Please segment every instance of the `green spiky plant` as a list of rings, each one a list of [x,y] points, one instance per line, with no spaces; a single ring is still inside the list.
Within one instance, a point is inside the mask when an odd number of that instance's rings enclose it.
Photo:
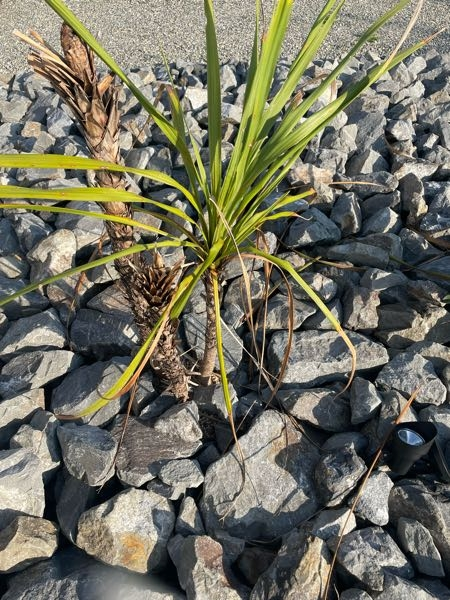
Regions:
[[[308,286],[288,261],[268,253],[264,247],[254,242],[254,233],[261,230],[268,221],[297,216],[288,208],[293,201],[306,195],[281,194],[268,208],[265,204],[312,138],[386,71],[423,46],[429,40],[424,40],[400,52],[400,42],[388,59],[371,69],[363,79],[349,87],[326,106],[314,113],[310,111],[317,99],[332,86],[349,61],[378,30],[412,1],[402,0],[370,26],[333,71],[304,99],[296,92],[298,81],[315,56],[343,7],[345,0],[328,0],[316,20],[300,51],[291,65],[287,78],[271,98],[271,89],[294,0],[276,0],[270,23],[265,31],[261,31],[261,2],[257,0],[254,39],[241,122],[229,164],[223,173],[221,159],[221,96],[219,60],[212,0],[205,0],[207,64],[209,166],[203,163],[197,144],[186,128],[183,112],[174,85],[166,86],[171,112],[169,119],[149,101],[61,0],[44,0],[69,27],[66,33],[78,47],[89,67],[79,70],[79,55],[64,48],[64,56],[53,55],[53,63],[34,62],[66,99],[81,121],[93,158],[30,154],[0,155],[0,168],[53,168],[94,170],[97,175],[97,187],[78,189],[41,190],[5,185],[1,190],[2,198],[58,201],[58,205],[4,203],[2,207],[87,215],[105,221],[114,253],[28,286],[19,292],[1,300],[0,306],[41,286],[114,260],[123,281],[129,286],[128,297],[132,304],[136,293],[139,297],[134,312],[140,330],[142,346],[116,384],[85,413],[98,410],[113,398],[129,389],[145,366],[156,354],[173,353],[176,324],[196,285],[203,280],[207,301],[206,344],[201,366],[200,381],[206,384],[212,377],[217,355],[225,400],[233,431],[232,410],[225,365],[220,314],[220,280],[224,265],[237,256],[247,277],[243,262],[247,257],[261,259],[298,283],[329,320],[350,350],[354,372],[356,360],[354,349],[345,332],[317,294]],[[186,187],[163,173],[126,167],[119,163],[117,147],[118,124],[112,79],[98,80],[93,69],[93,60],[90,48],[131,91],[182,158],[189,182]],[[180,234],[171,235],[149,226],[143,226],[161,237],[150,245],[132,243],[132,227],[143,225],[133,220],[133,210],[142,210],[141,203],[151,208],[161,208],[157,201],[128,192],[123,179],[123,173],[135,174],[181,191],[196,216],[196,220],[175,207],[163,206],[169,214],[165,218]],[[154,265],[146,265],[142,258],[143,250],[156,250],[163,247],[184,248],[197,259],[188,270],[178,264],[176,276],[156,259]],[[96,213],[65,208],[64,203],[73,200],[96,203],[104,208]],[[183,400],[188,396],[188,380],[183,371],[174,392]],[[94,143],[99,135],[114,147],[101,148]],[[162,288],[165,294],[159,304],[149,306]],[[192,224],[193,233],[179,225],[177,219]],[[83,110],[95,117],[90,125],[83,116]],[[52,64],[63,70],[63,81],[53,70]],[[162,378],[170,386],[170,373]],[[138,312],[143,297],[147,304]],[[184,369],[179,361],[174,370]],[[418,0],[416,15],[423,4]]]

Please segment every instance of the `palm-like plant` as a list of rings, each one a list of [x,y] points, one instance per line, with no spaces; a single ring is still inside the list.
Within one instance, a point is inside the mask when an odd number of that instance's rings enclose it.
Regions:
[[[222,325],[220,320],[220,274],[229,259],[259,258],[296,281],[327,317],[352,352],[353,370],[355,367],[354,348],[340,325],[319,297],[303,280],[288,261],[270,254],[253,239],[268,221],[296,216],[288,206],[308,193],[295,196],[283,192],[269,207],[265,204],[311,139],[389,68],[393,67],[427,42],[427,39],[403,51],[399,51],[400,43],[387,60],[376,66],[363,79],[349,87],[321,110],[311,112],[314,103],[336,80],[351,59],[372,36],[411,1],[401,0],[369,27],[338,65],[306,99],[295,93],[300,78],[322,44],[346,0],[327,0],[291,67],[286,80],[271,98],[271,87],[294,0],[277,0],[268,28],[260,32],[260,0],[256,0],[255,35],[245,95],[242,118],[230,161],[224,173],[221,164],[221,131],[222,131],[219,57],[212,0],[203,0],[206,15],[209,165],[203,164],[197,144],[187,129],[177,93],[171,84],[166,87],[172,117],[168,118],[153,106],[61,0],[45,0],[66,23],[63,36],[64,57],[49,58],[49,50],[39,39],[32,63],[67,98],[75,114],[80,118],[93,159],[66,156],[0,155],[0,167],[91,169],[96,172],[99,186],[90,189],[39,190],[3,185],[1,197],[58,200],[62,205],[50,206],[36,203],[25,208],[38,211],[77,212],[62,204],[68,200],[95,201],[105,209],[98,213],[88,213],[96,218],[104,220],[115,252],[109,257],[99,259],[23,289],[21,295],[58,278],[77,273],[113,259],[125,283],[144,344],[115,386],[90,409],[97,410],[117,394],[130,387],[145,363],[153,355],[153,366],[162,365],[165,351],[173,359],[173,373],[179,373],[179,380],[170,382],[172,376],[160,372],[166,384],[172,383],[176,393],[183,400],[187,394],[187,378],[178,358],[173,356],[176,324],[194,288],[202,280],[207,294],[206,346],[201,364],[201,380],[206,383],[212,377],[217,353],[227,410],[231,418],[231,407],[222,345]],[[99,81],[93,69],[91,48],[131,91],[168,140],[180,152],[190,184],[186,187],[161,172],[127,168],[118,161],[117,132],[118,130],[115,93],[110,75]],[[176,275],[156,259],[153,265],[145,265],[141,254],[148,246],[131,242],[132,227],[136,225],[131,207],[142,204],[159,208],[158,202],[126,191],[122,174],[127,172],[172,186],[182,192],[197,218],[194,218],[174,207],[164,207],[172,217],[180,217],[194,226],[194,234],[178,224],[178,219],[164,218],[177,228],[179,236],[146,226],[161,237],[150,245],[153,250],[168,246],[188,249],[197,259],[188,271],[179,264]],[[0,301],[0,306],[16,297],[16,294]],[[5,208],[24,207],[13,203],[4,204]],[[415,17],[423,1],[419,0]]]

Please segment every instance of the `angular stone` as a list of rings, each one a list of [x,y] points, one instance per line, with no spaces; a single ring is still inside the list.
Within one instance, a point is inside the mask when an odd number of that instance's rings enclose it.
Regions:
[[[345,380],[345,375],[351,371],[351,357],[347,347],[335,331],[306,331],[304,332],[294,332],[292,347],[283,379],[283,384],[300,384],[306,387],[320,385],[329,381]],[[350,333],[349,337],[355,348],[358,359],[357,368],[358,373],[381,366],[388,361],[388,356],[384,347],[357,333]],[[270,372],[277,374],[281,367],[287,344],[288,332],[275,332],[269,344],[267,354],[267,362]]]
[[[98,360],[107,360],[114,356],[129,355],[136,347],[138,343],[138,336],[137,327],[130,323],[129,319],[120,319],[116,316],[110,315],[87,309],[82,309],[77,312],[76,317],[72,325],[70,332],[71,343],[76,351],[85,354],[93,355]]]
[[[264,326],[267,331],[279,330],[281,329],[288,330],[290,325],[289,306],[288,298],[280,294],[275,297],[268,300],[267,307],[267,314],[265,315]],[[292,304],[293,316],[293,322],[292,324],[293,330],[297,330],[307,318],[315,314],[317,309],[314,305],[300,301],[294,299]]]
[[[193,498],[189,496],[185,496],[181,503],[175,526],[175,533],[179,534],[185,537],[192,535],[204,535],[205,531],[200,512]]]
[[[118,494],[106,502],[83,513],[78,522],[77,546],[104,563],[125,568],[140,573],[156,572],[165,566],[167,558],[166,547],[174,526],[175,520],[174,510],[170,502],[150,491],[133,489],[128,489]]]
[[[37,517],[19,515],[5,528],[0,531],[0,573],[10,573],[20,571],[35,563],[50,557],[53,555],[57,548],[57,538],[58,530],[53,522]]]
[[[361,494],[355,508],[355,516],[366,520],[376,525],[387,525],[389,521],[388,502],[390,492],[394,484],[387,474],[382,471],[375,471],[365,483]],[[348,502],[350,506],[353,500]]]
[[[444,368],[450,364],[450,348],[439,343],[433,342],[417,342],[408,347],[408,351],[410,352],[419,354],[432,363],[437,374],[440,375]]]
[[[376,596],[377,600],[404,600],[407,598],[414,598],[414,600],[445,600],[442,596],[438,597],[416,584],[391,573],[387,571],[385,574],[384,587],[382,592]]]
[[[186,596],[166,583],[156,576],[148,576],[144,577],[104,565],[88,556],[83,552],[72,546],[56,553],[52,559],[41,562],[8,579],[8,590],[4,596],[5,600],[47,600],[59,598],[66,600],[79,600],[83,598],[120,600],[186,600]]]
[[[168,548],[170,556],[176,567],[180,584],[187,594],[187,598],[195,598],[199,600],[210,598],[213,589],[214,595],[222,600],[244,600],[247,596],[232,588],[233,576],[231,571],[223,561],[223,546],[209,536],[191,536],[184,538],[178,535],[170,540]]]
[[[366,470],[365,462],[358,456],[353,448],[347,446],[337,451],[328,451],[326,455],[322,456],[315,469],[315,474],[316,490],[322,504],[329,506],[335,506],[342,503],[345,498],[355,487]]]
[[[327,217],[320,211],[313,207],[303,212],[294,222],[291,226],[285,241],[286,245],[290,247],[303,247],[318,243],[332,243],[338,241],[341,236],[340,231],[336,224]]]
[[[367,235],[379,233],[398,233],[401,228],[401,221],[399,215],[390,208],[383,208],[368,218],[363,222],[362,233],[363,235]]]
[[[76,238],[73,232],[66,229],[59,229],[37,243],[26,255],[31,267],[30,282],[36,282],[60,273],[72,267],[77,249],[77,243]]]
[[[117,445],[112,435],[107,431],[91,425],[78,425],[70,423],[59,427],[57,433],[65,466],[70,474],[79,479],[83,479],[91,486],[97,486],[102,485],[114,475],[114,461]]]
[[[334,536],[339,536],[344,531],[345,534],[350,532],[356,529],[356,521],[354,513],[350,509],[342,508],[322,510],[312,523],[311,533],[325,541]]]
[[[55,414],[70,415],[76,415],[89,408],[107,392],[117,381],[125,370],[129,363],[127,358],[118,357],[106,362],[98,362],[75,370],[64,378],[63,382],[53,390],[51,401],[51,409]],[[97,411],[79,418],[81,422],[99,426],[105,425],[116,415],[120,408],[127,400],[127,395],[116,398]]]
[[[278,391],[276,396],[281,405],[289,414],[302,421],[306,421],[326,431],[337,432],[347,431],[350,427],[350,414],[348,401],[337,395],[337,391],[329,388],[314,388],[310,389],[298,389],[282,390]]]
[[[355,377],[353,380],[350,392],[351,424],[357,424],[364,423],[374,416],[382,402],[382,398],[373,384],[369,381],[360,377]]]
[[[203,474],[197,461],[188,459],[180,459],[167,462],[160,470],[159,475],[160,480],[167,485],[174,486],[176,497],[172,499],[178,499],[181,495],[185,493],[188,488],[197,488],[202,484],[204,479]]]
[[[293,531],[283,539],[283,543],[277,556],[267,571],[262,574],[251,593],[250,600],[294,600],[294,598],[301,598],[305,600],[316,600],[323,596],[331,565],[331,555],[324,541],[310,533],[305,526]]]
[[[339,595],[339,600],[372,600],[368,593],[363,590],[355,588],[351,588],[346,590]]]
[[[14,396],[10,399],[4,400],[0,403],[0,447],[4,447],[8,444],[10,439],[17,431],[22,424],[29,422],[34,414],[40,409],[44,410],[45,404],[44,389],[37,388],[18,396]]]
[[[334,299],[338,292],[338,285],[334,280],[320,273],[306,272],[302,272],[301,276],[304,282],[310,286],[313,291],[317,293],[324,302],[328,302]],[[310,300],[310,296],[306,292],[297,282],[290,280],[289,282],[293,296],[298,300]],[[287,295],[287,288],[285,283],[281,283],[279,290],[285,295]]]
[[[376,385],[384,389],[392,389],[397,390],[408,397],[412,394],[414,390],[420,389],[415,400],[417,403],[439,405],[445,402],[447,393],[445,386],[436,375],[432,363],[421,356],[407,352],[403,352],[398,354],[387,364],[382,368],[375,381]]]
[[[337,561],[339,566],[352,577],[371,591],[382,591],[384,586],[385,571],[408,579],[414,575],[414,571],[407,559],[400,550],[391,536],[380,527],[367,527],[345,535],[337,552]],[[335,550],[336,538],[332,538],[329,542],[331,549]]]
[[[203,499],[200,507],[206,528],[208,532],[225,529],[229,534],[253,540],[268,540],[288,532],[303,520],[309,518],[317,508],[313,479],[313,471],[319,456],[317,448],[282,415],[272,410],[267,410],[255,419],[249,431],[240,438],[240,445],[245,461],[246,476],[244,481],[239,452],[234,448],[208,468],[205,477]]]
[[[354,331],[370,331],[377,328],[378,323],[378,317],[377,308],[380,303],[379,294],[375,291],[371,291],[364,287],[349,286],[344,293],[342,300],[344,316],[343,326]]]
[[[127,319],[130,324],[133,319],[133,314],[129,303],[124,292],[123,287],[120,282],[115,282],[102,291],[87,302],[87,308],[111,315],[123,320]]]
[[[45,506],[44,489],[40,462],[37,456],[27,449],[0,450],[0,529],[7,527],[18,514],[24,514],[41,517],[43,516]]]
[[[356,241],[351,241],[327,248],[326,253],[327,258],[331,260],[348,261],[357,266],[372,267],[385,269],[389,262],[389,255],[387,251],[382,248]]]
[[[2,369],[0,377],[0,395],[4,398],[11,398],[19,393],[41,387],[47,383],[52,382],[70,371],[77,368],[82,362],[81,358],[72,352],[65,350],[50,350],[44,351],[39,350],[22,354],[10,360]]]
[[[37,244],[48,236],[53,231],[52,227],[44,222],[37,214],[31,213],[16,213],[11,216],[15,232],[19,240],[21,246],[24,252],[28,252]]]
[[[174,421],[168,422],[158,428],[152,426],[147,422],[132,418],[127,422],[127,432],[120,447],[116,462],[117,475],[122,482],[136,487],[140,487],[157,476],[164,464],[172,460],[190,457],[200,448],[202,433],[197,420],[188,407],[183,406],[179,412],[180,420],[185,420],[182,427],[178,432]],[[117,418],[112,433],[116,439],[122,434],[123,418]]]
[[[437,430],[437,439],[441,444],[445,444],[450,441],[450,408],[447,403],[442,406],[428,406],[419,412],[419,417],[420,421],[430,422],[434,424]]]
[[[65,330],[54,309],[50,309],[42,313],[19,319],[11,324],[7,332],[0,341],[0,357],[5,362],[21,354],[35,350],[41,350],[43,351],[52,349],[63,348],[66,340]]]
[[[418,520],[402,517],[398,519],[397,528],[397,533],[401,547],[411,558],[416,568],[421,573],[433,577],[444,577],[445,573],[442,564],[441,557],[434,543],[430,533]]]
[[[361,230],[362,220],[361,209],[356,195],[352,192],[340,194],[333,206],[330,217],[338,226],[340,229],[343,237],[357,233]]]
[[[10,449],[19,448],[25,448],[30,450],[39,458],[41,465],[44,484],[47,484],[52,478],[61,463],[61,453],[59,445],[56,438],[56,430],[59,424],[53,414],[43,410],[37,410],[31,420],[29,424],[22,425],[11,439],[10,444]]]
[[[0,120],[4,123],[17,123],[21,121],[31,104],[31,100],[23,96],[13,96],[8,100],[4,99],[0,99]]]
[[[346,166],[346,174],[351,177],[374,172],[375,171],[389,171],[389,166],[387,162],[380,153],[369,148],[360,153],[354,154],[348,162]]]
[[[47,308],[49,303],[47,298],[40,293],[35,291],[14,299],[2,307],[2,310],[8,319],[13,320],[32,315],[38,313]],[[0,296],[4,298],[22,290],[30,282],[23,279],[10,279],[0,274]]]

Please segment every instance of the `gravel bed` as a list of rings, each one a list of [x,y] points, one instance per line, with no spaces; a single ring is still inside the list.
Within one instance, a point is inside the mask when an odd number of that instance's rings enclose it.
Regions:
[[[295,205],[302,218],[270,225],[265,234],[269,247],[301,268],[309,256],[322,258],[302,274],[345,327],[358,352],[357,373],[349,391],[340,394],[351,364],[344,344],[299,287],[294,286],[294,345],[280,390],[269,408],[266,390],[258,394],[242,347],[249,342],[242,320],[240,264],[229,265],[225,274],[222,318],[228,329],[225,346],[236,422],[242,422],[240,442],[247,463],[245,480],[229,432],[220,388],[196,389],[190,401],[179,405],[169,394],[157,395],[150,374],[143,375],[122,445],[117,453],[128,397],[123,397],[75,423],[57,420],[52,413],[79,413],[117,380],[137,348],[137,332],[113,267],[90,270],[80,286],[75,311],[70,310],[77,278],[58,282],[5,306],[0,315],[0,587],[3,600],[97,599],[319,600],[341,530],[345,527],[332,583],[342,600],[450,599],[450,488],[428,456],[404,476],[391,469],[388,453],[370,476],[354,514],[348,512],[373,455],[412,392],[420,389],[404,420],[434,423],[443,453],[450,459],[450,317],[445,298],[450,292],[450,55],[431,50],[398,66],[331,123],[298,160],[281,188],[313,185],[317,193],[309,203]],[[87,259],[102,232],[99,222],[72,215],[3,210],[0,214],[0,297]],[[0,152],[56,152],[84,157],[88,152],[71,115],[44,81],[25,71],[0,86]],[[121,91],[123,159],[129,166],[160,169],[183,181],[180,159],[150,124],[129,93]],[[200,144],[206,144],[205,66],[181,62],[170,65],[193,135]],[[226,133],[222,159],[228,159],[241,116],[246,64],[230,63],[221,67]],[[287,341],[287,294],[282,284],[268,302],[266,368],[277,373]],[[16,170],[1,174],[1,182],[43,188],[88,185],[84,172]],[[206,305],[200,287],[181,318],[180,343],[186,350],[200,346]],[[173,190],[130,179],[130,186],[144,195],[185,208],[184,200]],[[133,70],[131,78],[152,97],[166,77],[163,68]],[[378,60],[373,52],[352,61],[341,77],[341,90]],[[313,63],[300,83],[307,92],[309,82],[334,67],[327,60]],[[256,302],[265,288],[261,264],[252,273],[252,296]],[[274,86],[286,76],[288,65],[280,62]],[[180,257],[173,251],[163,254],[168,264]],[[136,231],[137,240],[151,241],[145,231]]]

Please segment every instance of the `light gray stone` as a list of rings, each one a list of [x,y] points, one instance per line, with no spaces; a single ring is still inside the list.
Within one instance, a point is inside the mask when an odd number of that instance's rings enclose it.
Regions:
[[[57,433],[65,466],[71,475],[79,479],[85,479],[90,486],[101,486],[114,475],[114,460],[117,448],[116,442],[109,432],[92,425],[78,425],[71,423],[58,427]]]
[[[38,351],[29,352],[22,354],[12,359],[2,368],[0,378],[0,395],[4,398],[11,398],[19,393],[24,392],[41,387],[47,383],[52,382],[76,368],[82,363],[82,359],[71,351],[65,350],[49,350],[45,351],[37,350]]]
[[[364,331],[369,332],[377,328],[378,322],[378,314],[377,309],[380,303],[378,292],[369,290],[365,287],[359,286],[348,286],[343,295],[342,300],[344,317],[343,320],[343,326],[353,331]]]
[[[368,479],[365,483],[355,508],[355,516],[366,520],[376,525],[384,526],[388,524],[389,520],[388,503],[389,494],[394,484],[387,474],[382,471],[375,471]],[[350,506],[353,501],[353,499],[348,501]]]
[[[11,324],[7,332],[0,341],[0,358],[5,362],[21,354],[38,350],[62,349],[65,345],[66,339],[65,330],[54,309],[50,309],[42,313],[19,319]]]
[[[181,503],[175,526],[175,533],[179,534],[185,537],[192,535],[203,535],[206,533],[204,527],[200,512],[193,498],[189,496],[185,496]]]
[[[230,534],[252,540],[268,540],[288,532],[299,523],[313,514],[318,507],[314,489],[313,471],[319,457],[317,448],[282,415],[272,410],[267,410],[255,419],[249,431],[240,438],[240,445],[245,461],[245,480],[243,476],[240,454],[236,447],[210,466],[205,475],[203,499],[200,507],[206,528],[209,533],[224,529]]]
[[[37,244],[48,236],[53,231],[50,225],[46,224],[37,214],[31,213],[22,213],[18,214],[14,213],[11,217],[15,232],[19,240],[21,246],[24,252],[28,252]]]
[[[303,247],[318,243],[330,243],[338,241],[342,235],[337,225],[316,208],[312,207],[301,214],[294,222],[290,228],[287,236],[284,242],[290,247]]]
[[[175,523],[174,509],[169,501],[147,490],[128,489],[118,494],[106,502],[83,513],[78,522],[77,546],[104,563],[125,568],[134,572],[143,573],[155,572],[163,568],[167,560],[166,547]]]
[[[41,517],[43,516],[45,506],[44,489],[42,477],[42,468],[38,457],[27,449],[0,450],[0,529],[7,527],[18,514],[24,514]]]
[[[167,462],[159,471],[159,477],[162,482],[175,488],[174,497],[172,499],[176,500],[185,493],[188,488],[197,488],[202,484],[204,479],[203,474],[197,461],[188,459],[180,459]]]
[[[341,231],[341,235],[345,237],[359,232],[362,224],[362,218],[361,209],[356,195],[352,192],[340,194],[333,206],[330,217],[338,226]]]
[[[373,384],[369,381],[360,377],[355,377],[351,385],[350,396],[351,420],[352,424],[359,424],[367,421],[374,416],[382,402],[382,398]]]
[[[130,361],[128,358],[117,357],[107,362],[98,362],[76,369],[65,377],[62,383],[53,390],[51,401],[51,409],[55,414],[68,415],[77,415],[90,407],[106,393],[117,381],[124,372]],[[119,398],[116,398],[97,411],[79,418],[81,422],[99,426],[105,425],[111,420],[127,400],[127,394]]]
[[[350,509],[342,508],[322,510],[312,523],[311,533],[325,541],[334,536],[338,536],[342,533],[346,534],[356,529],[356,521],[354,513]]]
[[[439,405],[445,402],[447,393],[445,386],[436,375],[432,363],[421,356],[407,352],[403,352],[398,354],[382,368],[375,381],[376,385],[385,389],[391,389],[396,390],[408,397],[412,394],[414,390],[420,389],[415,400],[417,403]]]
[[[307,387],[318,385],[330,381],[345,380],[345,375],[351,371],[351,357],[347,347],[335,331],[306,331],[304,332],[294,332],[292,348],[283,378],[283,384],[295,384]],[[349,337],[355,348],[358,359],[357,366],[358,373],[378,367],[388,362],[388,356],[384,347],[357,333],[350,333]],[[272,337],[267,354],[267,362],[270,372],[276,374],[280,370],[287,345],[287,332],[276,332]]]
[[[1,308],[8,319],[13,320],[32,315],[38,313],[47,308],[49,304],[48,299],[39,292],[34,291],[18,297],[10,301]],[[22,290],[25,286],[29,284],[29,281],[22,279],[10,279],[0,274],[0,293],[1,297],[10,296]]]
[[[31,266],[30,281],[35,282],[51,277],[73,267],[75,256],[77,249],[77,241],[73,232],[66,229],[59,229],[46,237],[33,246],[31,250],[27,253],[27,258]]]
[[[348,261],[352,263],[356,266],[373,267],[382,269],[386,268],[389,262],[389,254],[385,249],[357,241],[351,241],[332,246],[326,250],[326,257],[331,260]]]
[[[315,480],[317,493],[322,504],[329,507],[341,504],[348,494],[352,492],[360,479],[367,469],[363,460],[358,456],[353,448],[349,446],[345,446],[339,450],[328,451],[320,460],[317,464],[315,471]]]
[[[433,594],[430,594],[427,590],[413,582],[409,581],[389,572],[385,573],[384,587],[383,591],[375,596],[376,600],[403,600],[407,598],[413,598],[416,600],[438,600],[438,597]]]

